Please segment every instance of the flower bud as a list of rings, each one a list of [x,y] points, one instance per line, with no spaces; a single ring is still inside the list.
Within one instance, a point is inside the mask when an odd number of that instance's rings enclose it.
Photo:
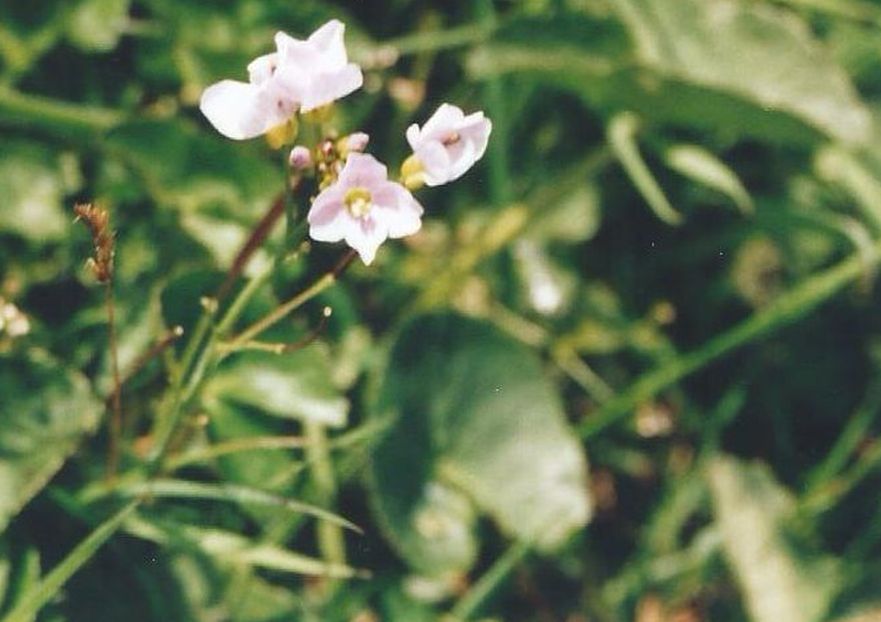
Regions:
[[[355,132],[346,137],[345,142],[345,147],[348,152],[363,152],[369,142],[369,135],[363,132]]]
[[[301,171],[310,168],[313,164],[312,156],[310,150],[306,147],[302,145],[295,145],[292,149],[289,156],[289,165],[295,170]]]

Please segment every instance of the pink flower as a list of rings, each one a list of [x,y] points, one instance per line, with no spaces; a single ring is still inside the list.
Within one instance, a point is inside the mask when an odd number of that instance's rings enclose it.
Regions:
[[[420,229],[423,209],[410,192],[398,183],[388,181],[386,167],[369,154],[351,153],[336,182],[320,193],[314,201],[308,215],[311,236],[315,241],[334,242],[343,240],[360,255],[363,262],[368,265],[372,262],[380,245],[388,238],[401,238],[412,234]]]
[[[416,123],[407,128],[406,137],[421,165],[425,183],[430,186],[441,185],[461,177],[485,152],[492,127],[491,121],[484,116],[483,112],[477,112],[466,116],[459,107],[444,102],[421,129]]]
[[[330,103],[360,88],[364,79],[359,66],[348,61],[343,39],[345,26],[337,20],[331,20],[317,30],[306,41],[296,39],[280,31],[275,36],[277,51],[257,58],[248,65],[249,83],[225,79],[208,87],[201,96],[200,109],[218,131],[230,138],[238,140],[252,138],[288,121],[299,110],[305,112]]]

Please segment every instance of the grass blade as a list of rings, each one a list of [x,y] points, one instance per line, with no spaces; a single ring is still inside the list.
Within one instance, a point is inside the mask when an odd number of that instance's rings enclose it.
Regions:
[[[14,610],[4,617],[2,622],[30,622],[41,608],[52,599],[65,583],[85,564],[89,561],[103,544],[118,530],[141,501],[135,499],[110,518],[100,525],[39,582],[26,592]]]
[[[290,573],[337,578],[365,577],[367,574],[345,565],[332,564],[269,544],[256,543],[250,539],[224,530],[203,528],[164,521],[148,520],[141,517],[132,517],[126,522],[125,529],[134,536],[165,546],[175,547],[208,555],[238,565],[255,566]]]
[[[288,499],[257,489],[236,485],[203,483],[184,480],[164,479],[130,484],[120,488],[120,493],[131,496],[143,496],[169,498],[183,498],[226,501],[243,505],[255,505],[278,508],[293,512],[305,514],[333,523],[359,533],[363,533],[359,527],[343,518],[319,507],[302,502]]]

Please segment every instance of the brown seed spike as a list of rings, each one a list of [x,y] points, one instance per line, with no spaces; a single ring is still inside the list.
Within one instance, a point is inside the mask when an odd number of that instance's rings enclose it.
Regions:
[[[112,279],[114,248],[114,236],[110,226],[110,220],[108,211],[90,204],[75,204],[74,211],[78,220],[82,220],[89,229],[92,237],[94,249],[94,256],[86,263],[99,283],[107,283]]]

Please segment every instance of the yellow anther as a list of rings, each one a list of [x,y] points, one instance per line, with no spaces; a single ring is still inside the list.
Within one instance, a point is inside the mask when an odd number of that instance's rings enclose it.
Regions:
[[[363,187],[353,187],[347,191],[344,198],[344,202],[349,213],[356,218],[363,218],[368,214],[371,208],[372,197],[370,191]]]

